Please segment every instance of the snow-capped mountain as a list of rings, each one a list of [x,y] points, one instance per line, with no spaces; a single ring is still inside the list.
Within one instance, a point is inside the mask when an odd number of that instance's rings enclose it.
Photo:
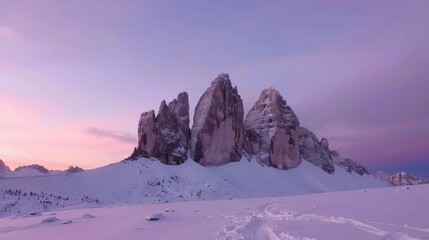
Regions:
[[[401,171],[390,176],[385,173],[381,171],[380,171],[372,175],[374,178],[387,182],[395,186],[418,185],[416,184],[428,184],[429,180],[422,177],[416,176],[412,174]]]
[[[198,201],[190,203],[171,203],[148,205],[133,205],[127,204],[103,206],[92,208],[73,208],[41,213],[36,211],[29,214],[22,213],[15,216],[0,218],[0,240],[42,239],[47,240],[111,240],[122,239],[131,240],[150,239],[179,240],[183,239],[216,240],[246,239],[253,240],[310,240],[314,239],[323,240],[341,239],[356,240],[370,240],[391,239],[396,240],[427,239],[429,209],[427,205],[427,197],[429,193],[429,184],[409,187],[394,187],[325,193],[284,197],[215,201]]]
[[[189,127],[189,109],[188,94],[184,91],[168,104],[163,100],[157,114],[152,110],[142,113],[138,125],[138,143],[130,157],[118,163],[83,172],[79,167],[71,167],[65,171],[51,171],[39,165],[19,167],[13,172],[0,162],[1,177],[0,182],[0,212],[2,216],[34,211],[43,211],[79,205],[89,206],[107,204],[132,203],[155,203],[281,196],[376,187],[389,186],[387,182],[372,178],[364,167],[357,162],[340,156],[337,151],[330,150],[328,140],[323,138],[319,141],[314,133],[300,125],[298,117],[276,89],[270,88],[263,90],[255,104],[244,119],[243,103],[237,88],[232,86],[228,73],[219,75],[201,97],[195,109],[193,127]]]

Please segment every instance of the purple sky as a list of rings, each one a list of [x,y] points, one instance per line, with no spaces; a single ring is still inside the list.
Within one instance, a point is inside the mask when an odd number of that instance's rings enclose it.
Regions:
[[[77,165],[89,168],[118,161],[129,155],[136,142],[136,129],[139,116],[142,111],[157,109],[162,99],[169,101],[181,91],[189,92],[192,112],[198,99],[218,73],[227,72],[244,100],[246,111],[256,100],[262,89],[272,86],[279,90],[297,114],[302,124],[315,132],[318,137],[327,137],[332,149],[361,162],[372,169],[418,164],[429,167],[429,88],[429,0],[395,1],[316,1],[303,3],[299,1],[49,1],[0,0],[0,158],[13,167],[33,162],[56,168]]]

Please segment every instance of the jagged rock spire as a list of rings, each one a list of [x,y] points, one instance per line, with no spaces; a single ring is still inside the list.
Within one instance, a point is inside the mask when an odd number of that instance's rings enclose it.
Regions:
[[[249,156],[255,157],[261,163],[268,166],[272,166],[281,169],[288,169],[293,168],[299,165],[301,161],[299,155],[298,135],[297,130],[299,126],[299,120],[291,108],[283,98],[278,91],[273,88],[267,88],[261,92],[260,97],[248,113],[244,122],[245,134],[245,142],[244,147]]]
[[[189,123],[189,106],[188,95],[186,92],[182,92],[176,98],[167,105],[165,101],[162,101],[156,118],[153,110],[142,113],[139,124],[138,131],[138,147],[134,151],[131,157],[134,159],[140,155],[146,157],[154,157],[167,164],[179,164],[184,162],[187,158],[187,152],[189,148],[189,140],[190,136]]]
[[[242,100],[238,92],[237,87],[233,88],[228,74],[222,72],[211,84],[211,85],[200,98],[195,110],[193,125],[191,132],[191,156],[193,160],[203,165],[207,165],[211,166],[220,165],[235,161],[240,161],[243,143],[243,117],[244,113]]]

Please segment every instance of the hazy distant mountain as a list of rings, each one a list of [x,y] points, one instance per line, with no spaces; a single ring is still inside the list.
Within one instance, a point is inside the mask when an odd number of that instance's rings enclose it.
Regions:
[[[49,172],[49,170],[43,166],[41,165],[35,164],[31,164],[33,165],[27,165],[18,167],[14,170],[15,172],[22,171],[28,169],[33,169],[45,174]]]
[[[11,171],[9,167],[0,159],[0,176],[7,172],[10,172]]]
[[[374,174],[373,173],[374,178],[384,181],[385,181],[395,186],[418,185],[416,184],[428,184],[429,180],[422,177],[416,176],[412,174],[401,171],[390,176],[385,173],[381,171]]]

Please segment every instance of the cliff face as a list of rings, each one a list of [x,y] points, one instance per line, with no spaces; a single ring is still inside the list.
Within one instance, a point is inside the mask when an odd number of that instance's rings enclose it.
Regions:
[[[239,161],[241,158],[243,142],[243,104],[240,96],[238,93],[237,87],[233,88],[228,74],[220,74],[211,84],[211,85],[200,98],[195,109],[194,119],[191,134],[191,158],[202,165],[211,166],[223,165],[230,162]]]
[[[154,110],[142,113],[139,123],[138,130],[138,145],[131,156],[131,158],[136,158],[139,156],[150,157],[154,157],[167,164],[182,164],[187,158],[187,154],[189,147],[189,138],[190,134],[189,125],[189,107],[188,96],[186,92],[183,92],[178,95],[177,99],[175,99],[167,105],[165,101],[162,101],[156,118]]]
[[[320,168],[329,174],[333,174],[335,170],[333,158],[329,149],[329,144],[327,140],[323,137],[320,142],[314,133],[307,129],[308,128],[300,127],[298,129],[300,156],[302,160],[305,160]]]
[[[301,162],[299,155],[298,133],[299,121],[296,115],[280,94],[273,88],[269,88],[262,91],[257,101],[247,114],[244,125],[245,131],[245,149],[249,156],[254,156],[262,165],[271,166],[281,169],[289,169],[298,166]]]

